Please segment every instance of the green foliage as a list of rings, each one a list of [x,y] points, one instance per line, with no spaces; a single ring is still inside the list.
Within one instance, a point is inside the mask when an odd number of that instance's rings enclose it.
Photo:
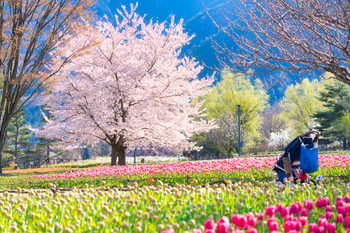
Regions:
[[[202,108],[206,108],[207,119],[216,119],[219,127],[195,139],[199,140],[199,145],[206,147],[210,146],[212,150],[216,149],[219,153],[223,153],[229,156],[233,154],[236,149],[238,138],[237,122],[238,114],[237,104],[238,106],[239,104],[242,111],[241,117],[242,137],[245,147],[252,146],[260,137],[260,128],[262,120],[261,114],[268,104],[268,96],[260,84],[253,85],[250,80],[250,77],[242,74],[234,74],[226,70],[222,71],[222,80],[216,86],[212,88],[208,94],[200,99],[204,101]]]
[[[5,146],[4,151],[5,154],[10,154],[15,157],[18,158],[22,156],[28,156],[32,152],[31,149],[30,137],[32,136],[32,132],[27,128],[25,119],[26,115],[25,111],[23,109],[20,111],[12,118],[8,127],[7,137]]]
[[[318,80],[309,81],[308,79],[304,79],[302,82],[288,87],[285,93],[285,96],[281,102],[282,114],[285,118],[287,123],[287,126],[292,129],[292,136],[296,136],[301,134],[309,130],[318,127],[314,117],[314,114],[322,108],[322,104],[318,98],[320,84]]]
[[[340,125],[344,136],[348,139],[350,139],[350,115],[349,111],[346,111],[342,117],[340,118],[340,122],[337,124]]]
[[[319,99],[324,107],[314,115],[320,124],[323,137],[331,141],[338,140],[343,140],[344,147],[346,148],[346,140],[350,138],[348,132],[349,123],[348,119],[350,107],[350,88],[345,84],[341,82],[334,79],[329,79],[331,80],[326,80],[322,83],[323,87],[320,93]]]

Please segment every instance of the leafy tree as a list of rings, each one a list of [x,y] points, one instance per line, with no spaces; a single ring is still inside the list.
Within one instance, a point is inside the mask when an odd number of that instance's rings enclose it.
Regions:
[[[308,79],[304,79],[302,82],[288,87],[285,93],[285,96],[281,102],[282,114],[285,118],[287,123],[287,126],[292,129],[291,136],[296,136],[301,134],[318,126],[316,121],[313,115],[323,107],[319,99],[318,101],[319,85],[319,81],[317,80],[309,81]]]
[[[322,1],[316,0],[243,0],[239,1],[232,1],[235,6],[222,10],[225,24],[220,24],[212,18],[217,27],[229,37],[237,45],[236,49],[216,41],[214,45],[221,63],[225,66],[240,71],[250,69],[264,73],[283,71],[289,74],[313,70],[333,73],[333,78],[350,85],[350,56],[349,52],[350,32],[350,26],[348,22],[350,9],[350,2],[346,0],[326,0]],[[270,75],[274,77],[278,79],[278,75]],[[283,78],[275,81],[280,81],[288,76]]]
[[[340,132],[342,132],[344,136],[347,140],[348,142],[350,139],[350,114],[348,109],[341,118],[339,123],[337,124],[339,125],[341,130],[343,130]],[[347,144],[346,148],[348,146]]]
[[[92,5],[93,1],[69,0],[52,0],[48,1],[38,0],[22,0],[18,1],[0,0],[0,75],[2,79],[0,102],[0,174],[2,173],[1,166],[2,152],[4,148],[8,127],[12,118],[22,109],[29,105],[29,103],[49,86],[53,85],[54,81],[59,77],[54,75],[72,58],[80,55],[83,50],[90,45],[91,40],[82,41],[73,45],[71,43],[71,39],[82,33],[89,34],[88,23],[90,13],[88,10]]]
[[[197,101],[204,101],[202,108],[206,111],[207,114],[206,119],[216,119],[219,127],[217,129],[213,129],[208,133],[204,135],[203,142],[199,145],[206,147],[215,145],[218,151],[229,156],[237,149],[238,137],[238,112],[237,105],[240,105],[242,112],[241,116],[242,140],[246,146],[252,146],[260,137],[260,130],[262,119],[261,114],[268,104],[268,96],[259,84],[253,85],[250,80],[250,76],[239,74],[234,74],[226,70],[222,71],[222,80],[216,86],[212,88],[210,92],[203,97],[202,97]],[[206,145],[210,137],[211,141],[210,145]]]
[[[347,139],[349,139],[346,134],[347,130],[347,113],[350,109],[350,88],[345,84],[336,80],[327,80],[323,82],[324,89],[320,91],[320,95],[319,99],[325,108],[318,111],[314,115],[318,122],[319,122],[321,131],[324,138],[331,141],[338,140],[343,140],[343,148],[346,149],[347,147]]]
[[[154,22],[145,23],[143,18],[135,12],[136,6],[131,5],[130,13],[124,8],[118,13],[116,26],[109,22],[97,22],[94,34],[101,39],[101,43],[90,49],[89,53],[83,55],[65,66],[59,75],[65,75],[52,90],[53,94],[46,99],[46,103],[55,109],[55,120],[45,125],[41,135],[46,137],[59,139],[73,148],[85,144],[97,144],[101,139],[112,147],[111,165],[116,165],[117,159],[119,165],[125,165],[125,156],[126,150],[151,143],[156,146],[176,146],[183,148],[195,146],[187,140],[192,134],[207,130],[210,125],[204,121],[194,121],[193,118],[202,115],[198,106],[192,106],[191,100],[206,92],[206,87],[212,84],[212,79],[196,79],[202,68],[199,64],[189,57],[179,57],[182,47],[189,42],[192,37],[183,32],[182,21],[177,25],[172,17],[170,24]]]

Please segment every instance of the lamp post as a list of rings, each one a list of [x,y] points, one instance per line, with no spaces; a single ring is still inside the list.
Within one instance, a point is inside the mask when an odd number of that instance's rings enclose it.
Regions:
[[[136,158],[137,146],[134,150],[134,164],[136,164]]]
[[[240,116],[242,112],[240,108],[240,105],[237,105],[238,111],[238,153],[240,158],[241,156],[241,149],[242,145],[241,140],[240,120]]]

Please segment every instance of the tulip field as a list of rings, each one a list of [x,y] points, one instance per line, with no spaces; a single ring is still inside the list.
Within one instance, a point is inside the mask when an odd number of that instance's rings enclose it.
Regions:
[[[293,184],[288,179],[284,185],[277,186],[270,171],[276,160],[276,157],[256,158],[243,158],[226,160],[186,162],[154,165],[99,167],[64,172],[49,170],[44,174],[34,175],[30,169],[27,174],[19,172],[12,175],[0,176],[0,232],[137,232],[184,233],[275,232],[311,232],[315,233],[350,232],[350,184],[347,179],[350,175],[350,155],[319,155],[320,170],[311,176],[325,175],[316,186],[308,184]],[[214,183],[220,179],[221,183]]]
[[[172,185],[179,183],[187,184],[190,182],[197,182],[203,185],[214,181],[218,178],[232,179],[232,181],[246,179],[256,179],[273,180],[270,171],[276,161],[276,157],[264,157],[260,158],[242,158],[225,160],[203,161],[193,161],[178,163],[172,163],[153,165],[146,165],[110,166],[90,168],[86,168],[68,172],[57,173],[48,173],[37,175],[27,175],[15,177],[8,177],[0,178],[0,188],[6,189],[11,187],[14,188],[18,187],[25,188],[48,188],[51,183],[58,187],[70,188],[74,187],[81,188],[87,185],[98,187],[105,183],[110,186],[128,185],[128,181],[138,181],[139,185],[150,185],[149,179],[160,179],[165,183]],[[312,175],[339,176],[350,176],[350,157],[348,154],[342,155],[335,154],[335,155],[319,155],[320,170]]]

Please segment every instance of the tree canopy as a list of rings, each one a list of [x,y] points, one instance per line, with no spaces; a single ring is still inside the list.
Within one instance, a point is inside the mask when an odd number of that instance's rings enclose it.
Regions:
[[[192,134],[207,130],[211,127],[206,121],[194,121],[193,118],[202,116],[199,105],[193,106],[191,100],[206,93],[206,87],[212,84],[213,78],[206,78],[198,79],[198,75],[202,68],[194,59],[186,56],[180,57],[181,50],[184,45],[188,44],[192,37],[184,32],[182,20],[177,24],[172,16],[170,22],[155,22],[145,23],[144,18],[136,13],[136,6],[131,5],[130,12],[124,6],[116,17],[117,23],[115,27],[110,21],[98,21],[94,34],[103,42],[91,48],[88,53],[81,56],[65,66],[59,75],[63,77],[52,90],[52,95],[48,96],[45,102],[55,109],[55,119],[44,126],[41,135],[50,138],[56,138],[64,141],[67,145],[75,147],[85,143],[89,145],[97,143],[102,140],[109,144],[112,149],[111,165],[115,165],[118,156],[118,165],[125,165],[125,153],[128,148],[132,149],[143,145],[176,146],[180,149],[195,146],[187,140]]]
[[[285,118],[288,126],[292,131],[292,136],[296,137],[297,136],[309,130],[316,128],[318,125],[313,115],[318,111],[322,109],[322,105],[321,101],[317,99],[319,94],[319,90],[321,86],[318,80],[311,81],[308,79],[303,79],[303,81],[294,85],[289,86],[285,92],[285,96],[281,102],[282,114]]]
[[[250,80],[251,76],[240,74],[235,74],[225,69],[221,74],[222,80],[213,87],[208,94],[200,98],[204,102],[201,108],[205,109],[207,115],[205,119],[216,119],[219,128],[211,130],[205,137],[212,137],[212,142],[211,143],[216,145],[217,150],[229,156],[237,150],[238,134],[238,112],[237,105],[240,105],[242,112],[241,118],[242,134],[242,140],[246,146],[250,145],[254,145],[256,141],[260,138],[260,127],[262,123],[262,118],[261,114],[268,104],[268,96],[260,83],[253,84]],[[207,143],[207,140],[202,139]]]

